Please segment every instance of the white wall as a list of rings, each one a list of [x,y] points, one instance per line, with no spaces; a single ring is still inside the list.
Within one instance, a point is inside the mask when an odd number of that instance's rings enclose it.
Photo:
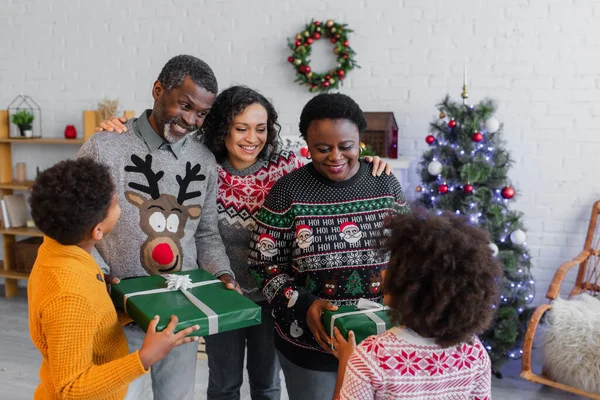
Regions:
[[[596,155],[600,148],[600,101],[599,2],[571,0],[472,0],[347,0],[343,1],[219,0],[84,0],[79,2],[52,0],[3,0],[0,9],[0,108],[4,108],[19,92],[33,96],[43,108],[44,136],[61,136],[65,125],[74,122],[81,133],[81,110],[92,108],[104,97],[118,98],[125,107],[139,112],[151,105],[150,88],[164,63],[175,54],[188,53],[201,57],[213,67],[222,88],[239,83],[258,89],[274,100],[286,135],[296,135],[299,112],[311,94],[293,82],[294,74],[287,62],[286,38],[301,30],[311,17],[344,21],[355,31],[349,38],[362,68],[351,72],[341,91],[354,97],[365,111],[394,111],[401,128],[401,153],[418,157],[424,149],[429,122],[437,113],[434,105],[447,93],[459,98],[464,57],[468,56],[471,101],[475,102],[487,96],[499,100],[499,118],[505,123],[505,138],[516,162],[510,176],[521,195],[514,205],[525,217],[538,286],[537,302],[541,301],[556,266],[580,250],[591,204],[598,198],[599,180],[595,179]],[[13,162],[26,161],[31,174],[36,165],[46,168],[61,158],[75,155],[71,147],[17,147]]]

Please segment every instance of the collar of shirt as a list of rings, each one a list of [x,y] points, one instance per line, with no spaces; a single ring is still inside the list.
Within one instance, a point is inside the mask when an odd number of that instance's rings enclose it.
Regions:
[[[159,149],[170,149],[176,158],[179,158],[183,147],[188,140],[187,136],[175,143],[169,143],[164,139],[154,130],[150,124],[149,119],[152,110],[145,110],[134,123],[134,133],[140,137],[146,144],[151,153]]]

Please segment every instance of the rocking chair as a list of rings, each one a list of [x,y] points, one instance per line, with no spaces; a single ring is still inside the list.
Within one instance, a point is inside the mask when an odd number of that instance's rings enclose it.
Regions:
[[[562,264],[557,270],[547,292],[546,296],[550,301],[554,300],[559,296],[561,283],[569,270],[579,264],[579,268],[575,284],[569,295],[569,298],[582,293],[587,293],[594,296],[600,292],[599,282],[600,278],[600,228],[597,222],[600,211],[600,199],[593,206],[583,251],[573,259]],[[554,381],[542,370],[541,374],[534,373],[531,369],[531,358],[533,341],[536,330],[542,317],[553,306],[550,304],[542,304],[536,308],[530,319],[524,340],[523,348],[521,376],[529,381],[553,387],[579,395],[600,400],[600,394],[592,393]]]

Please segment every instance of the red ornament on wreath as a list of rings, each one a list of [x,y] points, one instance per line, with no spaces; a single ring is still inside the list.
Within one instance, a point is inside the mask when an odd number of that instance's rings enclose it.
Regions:
[[[514,197],[515,193],[515,189],[509,186],[505,186],[501,191],[501,196],[505,199],[511,199]]]
[[[482,141],[484,137],[483,136],[480,132],[475,132],[472,137],[472,140],[476,142],[480,142]]]
[[[428,135],[425,140],[426,140],[427,144],[431,145],[432,144],[435,142],[435,137],[432,135]]]
[[[452,128],[456,127],[457,123],[454,119],[453,119],[449,121],[448,124],[449,127]]]
[[[446,194],[449,190],[448,186],[444,182],[444,184],[438,186],[438,192],[441,194]]]
[[[349,45],[348,35],[353,31],[344,24],[338,23],[333,20],[319,21],[312,20],[305,28],[288,40],[289,46],[292,53],[288,60],[296,71],[296,83],[308,87],[310,92],[326,92],[332,89],[338,89],[346,77],[348,73],[358,66],[354,59],[355,53]],[[336,66],[332,69],[320,72],[314,71],[309,67],[313,41],[326,38],[334,44],[333,53],[336,58]]]
[[[472,184],[467,184],[463,186],[463,191],[467,194],[472,194],[474,189]]]

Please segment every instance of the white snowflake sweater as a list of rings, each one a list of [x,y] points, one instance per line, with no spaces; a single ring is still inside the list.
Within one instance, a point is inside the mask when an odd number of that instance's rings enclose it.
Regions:
[[[306,369],[332,371],[337,370],[337,358],[323,351],[316,342],[306,322],[307,310],[315,299],[323,298],[337,305],[354,305],[361,297],[381,302],[381,272],[387,265],[388,255],[381,251],[384,221],[392,213],[410,211],[401,187],[394,175],[373,177],[371,165],[361,160],[360,170],[350,179],[340,182],[331,181],[319,174],[311,163],[281,178],[273,187],[257,217],[250,245],[249,260],[251,272],[269,303],[273,306],[276,325],[275,346],[287,359]]]
[[[394,400],[399,399],[422,400],[491,400],[491,363],[487,353],[478,339],[473,337],[472,344],[462,343],[454,347],[442,348],[434,343],[432,339],[423,338],[406,328],[394,327],[382,335],[369,337],[358,346],[348,362],[339,400]]]

